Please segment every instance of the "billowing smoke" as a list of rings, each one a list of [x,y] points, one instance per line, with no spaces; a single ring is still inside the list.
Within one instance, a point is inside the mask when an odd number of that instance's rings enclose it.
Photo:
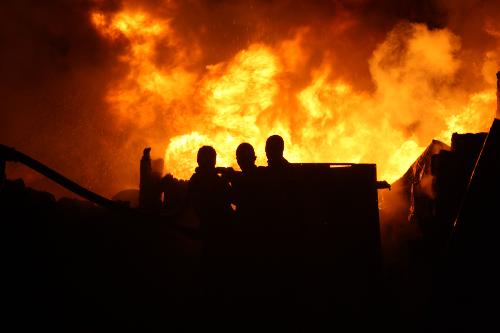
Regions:
[[[293,161],[377,162],[380,176],[394,181],[434,137],[447,141],[452,131],[485,131],[495,113],[495,73],[500,67],[500,3],[493,1],[303,1],[60,1],[3,1],[0,7],[2,52],[0,56],[2,108],[0,142],[13,146],[39,159],[85,186],[107,195],[138,184],[138,163],[143,147],[152,146],[157,157],[166,157],[166,170],[180,177],[187,177],[193,166],[195,150],[202,144],[213,144],[218,151],[220,164],[234,164],[234,148],[243,140],[256,145],[260,163],[264,163],[262,142],[271,133],[281,133],[287,141],[287,155]],[[25,175],[31,185],[56,191],[42,178],[11,167],[9,173]]]

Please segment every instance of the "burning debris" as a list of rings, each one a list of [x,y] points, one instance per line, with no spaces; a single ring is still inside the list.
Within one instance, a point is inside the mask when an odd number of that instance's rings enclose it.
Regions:
[[[441,247],[445,246],[458,213],[465,193],[470,181],[471,175],[486,140],[488,133],[463,134],[453,133],[451,140],[451,147],[439,141],[434,140],[401,178],[393,184],[394,193],[386,194],[385,198],[391,205],[398,201],[406,202],[406,207],[401,211],[409,213],[408,221],[418,224],[423,234],[433,239],[436,246]],[[500,71],[497,75],[498,80],[497,87],[500,83]],[[500,89],[498,87],[497,96]]]

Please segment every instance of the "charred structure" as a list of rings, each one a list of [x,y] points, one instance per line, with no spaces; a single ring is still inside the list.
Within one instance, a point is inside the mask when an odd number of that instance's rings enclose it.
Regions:
[[[125,315],[131,320],[142,320],[148,311],[164,311],[180,316],[187,307],[198,305],[196,280],[194,276],[196,255],[187,255],[184,251],[198,251],[192,242],[200,237],[196,230],[182,227],[186,223],[186,215],[161,215],[157,208],[147,206],[148,191],[157,187],[162,181],[153,181],[145,187],[145,177],[149,177],[150,166],[147,155],[141,160],[143,212],[155,210],[156,214],[142,213],[119,203],[114,207],[89,195],[89,199],[106,208],[100,208],[88,203],[65,199],[57,201],[52,197],[25,188],[22,183],[7,180],[1,192],[2,213],[10,237],[9,246],[19,243],[26,247],[24,254],[17,253],[12,260],[41,260],[47,264],[42,268],[38,282],[44,287],[49,283],[54,303],[46,303],[40,314],[48,325],[55,319],[48,313],[62,313],[66,320],[59,323],[63,327],[70,327],[74,321],[81,321],[80,311],[90,318],[84,325],[117,325],[113,319],[100,317],[106,309],[94,304],[94,300],[106,300],[120,318]],[[265,255],[275,257],[274,251],[281,253],[266,284],[272,294],[281,295],[278,300],[269,294],[257,303],[241,304],[244,308],[265,306],[260,302],[270,302],[282,309],[267,309],[283,319],[292,312],[316,316],[332,316],[335,311],[349,317],[372,313],[371,307],[380,302],[381,257],[377,197],[377,191],[381,184],[377,182],[375,165],[339,164],[297,164],[279,181],[264,184],[275,194],[288,194],[285,201],[274,196],[264,196],[266,210],[260,212],[263,220],[270,224],[262,231],[273,236],[258,240],[269,252]],[[2,149],[2,160],[26,162],[51,177],[53,171],[37,162],[33,164],[22,154],[8,148]],[[22,239],[25,228],[34,228],[38,230],[36,238]],[[122,285],[112,287],[105,281],[121,276]],[[16,291],[23,286],[15,282],[18,276],[14,271],[10,282]],[[56,248],[64,249],[64,253],[73,259],[66,264]],[[232,263],[238,263],[238,247],[226,249],[233,252]],[[235,265],[222,268],[229,277],[234,274]],[[246,284],[236,286],[229,280],[226,287],[248,289]],[[55,276],[72,272],[73,277],[61,279]],[[162,325],[162,317],[154,317],[153,325]],[[171,298],[171,287],[178,291],[177,300]],[[192,316],[206,315],[203,309],[197,309]],[[40,300],[35,297],[30,304],[38,308]],[[147,285],[138,277],[143,274],[150,280]],[[141,262],[137,267],[127,265],[135,260]],[[144,310],[136,307],[144,302],[149,305]],[[168,300],[166,307],[159,305],[163,298]],[[71,187],[71,182],[61,181],[61,185]],[[254,315],[264,315],[260,311],[253,309]],[[92,231],[93,227],[101,230],[96,235]],[[280,276],[288,281],[273,280]],[[237,317],[245,314],[228,312]],[[165,255],[171,261],[161,262]],[[237,238],[228,245],[236,246]],[[30,275],[28,270],[17,273]],[[289,287],[280,291],[284,283]],[[259,272],[268,277],[269,272]]]
[[[451,151],[442,151],[432,157],[432,174],[434,177],[433,187],[434,195],[434,213],[431,221],[420,220],[421,224],[426,224],[435,228],[435,229],[428,233],[436,236],[436,241],[444,245],[447,242],[470,180],[471,175],[482,149],[488,133],[468,134],[462,134],[454,133],[452,137]]]

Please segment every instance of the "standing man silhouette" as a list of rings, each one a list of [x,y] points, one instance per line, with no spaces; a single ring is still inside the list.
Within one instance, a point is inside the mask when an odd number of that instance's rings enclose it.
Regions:
[[[271,135],[266,141],[265,150],[268,162],[265,174],[266,180],[265,190],[262,195],[265,201],[264,208],[269,240],[266,244],[269,285],[267,290],[268,298],[268,310],[280,309],[281,315],[289,314],[295,307],[296,301],[297,267],[298,255],[297,228],[299,217],[296,209],[301,205],[297,200],[296,178],[292,166],[284,157],[284,139],[278,135]]]
[[[236,210],[238,219],[239,230],[246,232],[254,232],[256,227],[260,221],[259,217],[262,212],[259,203],[259,199],[262,189],[262,168],[257,167],[255,164],[256,157],[254,149],[249,143],[241,143],[236,150],[236,158],[242,172],[236,173],[232,181],[233,201],[236,206]]]
[[[198,166],[189,181],[189,196],[194,209],[200,220],[202,233],[206,239],[217,238],[219,232],[222,227],[227,221],[231,214],[230,199],[230,188],[228,183],[218,175],[215,167],[216,161],[216,152],[212,146],[204,146],[199,149],[197,156],[197,160]]]
[[[216,152],[212,146],[203,146],[198,151],[197,158],[198,166],[189,182],[188,196],[191,204],[199,220],[203,243],[201,258],[201,280],[203,295],[203,304],[204,310],[209,317],[218,313],[224,313],[222,309],[226,306],[227,294],[227,276],[226,272],[228,268],[227,258],[229,229],[232,216],[230,197],[230,186],[223,178],[218,175],[215,167],[216,163]]]

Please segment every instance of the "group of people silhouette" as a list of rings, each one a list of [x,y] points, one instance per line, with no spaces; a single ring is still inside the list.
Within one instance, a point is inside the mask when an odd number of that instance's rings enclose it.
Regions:
[[[265,206],[266,201],[277,201],[287,193],[276,193],[277,190],[282,192],[285,182],[280,180],[287,175],[290,164],[283,156],[284,148],[284,139],[278,135],[272,135],[267,139],[265,149],[268,162],[268,167],[256,167],[256,155],[253,146],[246,142],[239,145],[236,150],[236,160],[242,172],[235,171],[231,168],[216,168],[216,150],[210,146],[204,146],[199,149],[197,156],[198,165],[188,184],[188,199],[200,220],[200,228],[206,240],[215,239],[222,236],[227,229],[225,225],[233,222],[246,231],[255,230],[254,226],[271,213],[271,208]],[[268,202],[272,206],[272,211],[275,211],[277,202]],[[258,211],[261,217],[253,216]],[[272,224],[268,223],[267,228]]]
[[[241,301],[239,305],[266,307],[265,303],[271,307],[277,306],[277,302],[282,305],[285,299],[293,294],[287,287],[294,276],[290,272],[294,258],[291,239],[296,235],[297,212],[293,210],[293,196],[286,180],[291,164],[283,157],[284,141],[281,136],[273,135],[267,139],[265,149],[268,163],[267,167],[256,166],[256,155],[253,146],[248,143],[241,143],[236,150],[236,160],[242,172],[235,171],[231,168],[216,168],[216,150],[210,146],[204,146],[199,149],[197,156],[198,165],[188,184],[188,199],[199,220],[203,243],[201,262],[202,281],[206,298],[212,305],[221,303],[230,304]],[[235,295],[230,290],[238,290],[239,295]]]
[[[197,156],[198,166],[189,181],[189,196],[195,210],[201,220],[201,225],[204,230],[211,234],[209,220],[216,220],[221,224],[231,213],[233,204],[237,213],[245,209],[246,199],[245,195],[251,185],[269,176],[277,176],[285,173],[290,164],[283,156],[284,148],[284,139],[278,135],[272,135],[267,140],[265,149],[269,167],[257,167],[255,163],[256,159],[255,151],[252,145],[248,143],[241,143],[236,150],[236,160],[242,172],[238,172],[230,168],[216,168],[216,161],[217,154],[212,146],[204,146],[199,149]]]

